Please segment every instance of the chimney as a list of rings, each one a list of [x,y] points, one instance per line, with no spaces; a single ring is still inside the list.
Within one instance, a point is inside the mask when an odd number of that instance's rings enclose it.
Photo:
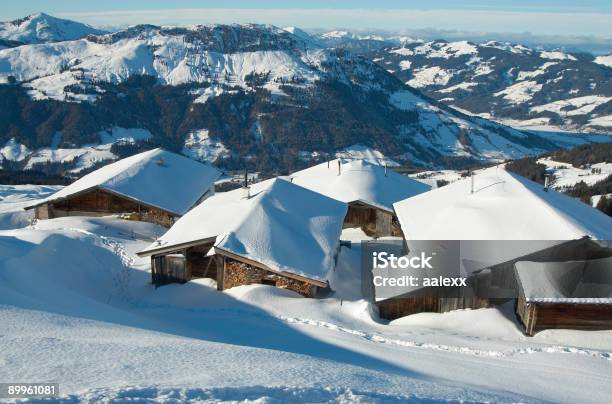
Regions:
[[[243,191],[243,199],[249,199],[250,197],[250,189],[248,185],[248,172],[245,168],[244,177],[244,181],[242,189]]]
[[[474,174],[470,168],[469,172],[471,184],[471,189],[470,194],[473,194],[474,192]]]
[[[548,191],[549,187],[549,175],[545,175],[545,179],[544,188],[543,190],[546,192]]]
[[[338,175],[341,175],[341,163],[340,159],[337,160],[338,166]]]

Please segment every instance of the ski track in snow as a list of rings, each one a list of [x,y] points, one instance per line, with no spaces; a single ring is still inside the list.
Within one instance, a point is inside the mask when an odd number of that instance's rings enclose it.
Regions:
[[[584,355],[612,361],[612,352],[609,352],[558,345],[556,346],[520,348],[508,351],[483,350],[470,348],[469,347],[427,343],[389,338],[381,336],[377,334],[347,328],[334,324],[328,322],[310,319],[303,319],[292,317],[276,316],[281,320],[291,324],[305,325],[314,326],[349,334],[354,335],[373,342],[391,345],[425,349],[437,351],[450,352],[483,357],[495,357],[504,358],[528,354],[542,353],[557,354],[557,353],[568,354]]]

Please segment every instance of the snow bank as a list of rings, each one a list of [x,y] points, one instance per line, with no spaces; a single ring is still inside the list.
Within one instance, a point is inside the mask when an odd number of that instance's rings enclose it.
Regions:
[[[31,205],[60,190],[62,186],[24,185],[0,185],[0,230],[6,230],[24,227],[31,223],[34,217],[33,212],[23,210],[24,207]]]
[[[61,382],[64,401],[175,401],[179,402],[260,400],[265,401],[380,402],[433,401],[519,402],[539,401],[605,402],[611,393],[611,385],[600,382],[609,374],[612,333],[550,330],[528,339],[516,327],[514,318],[495,309],[415,316],[410,324],[380,322],[372,317],[366,301],[342,299],[343,295],[320,299],[305,299],[287,291],[264,285],[243,286],[220,293],[209,280],[195,280],[182,285],[169,285],[156,289],[149,283],[148,260],[134,257],[161,229],[151,224],[104,218],[71,217],[40,221],[35,228],[0,232],[0,322],[3,334],[0,340],[0,379],[47,380],[50,374]],[[338,281],[353,279],[357,267],[349,261],[336,267]],[[344,246],[338,260],[360,258],[358,240],[350,249]],[[445,318],[453,326],[443,327]],[[549,370],[563,368],[563,373]]]

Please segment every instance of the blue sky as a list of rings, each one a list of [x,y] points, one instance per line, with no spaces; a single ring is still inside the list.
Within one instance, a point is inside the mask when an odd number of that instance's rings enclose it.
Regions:
[[[343,28],[356,31],[380,29],[410,32],[440,32],[443,36],[462,35],[468,32],[485,36],[491,33],[501,33],[510,38],[528,36],[555,38],[582,37],[581,41],[592,40],[599,41],[612,38],[612,0],[508,0],[504,1],[464,0],[383,0],[377,1],[267,0],[253,1],[239,0],[205,1],[183,0],[138,0],[134,1],[106,0],[87,1],[65,0],[3,0],[0,9],[0,20],[9,20],[39,11],[104,27],[119,27],[139,23],[178,25],[242,22],[268,23],[280,26],[292,25],[308,29],[328,29]]]

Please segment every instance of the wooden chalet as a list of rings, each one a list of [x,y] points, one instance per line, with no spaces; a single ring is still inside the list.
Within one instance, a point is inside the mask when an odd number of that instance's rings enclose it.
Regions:
[[[420,312],[442,312],[456,309],[485,307],[514,300],[520,302],[520,285],[515,266],[520,261],[538,262],[585,261],[609,257],[612,252],[597,240],[612,240],[612,219],[598,210],[568,196],[545,187],[498,167],[478,171],[475,176],[394,204],[405,239],[404,249],[410,254],[420,251],[445,251],[450,243],[458,243],[460,252],[451,263],[439,271],[447,271],[448,275],[461,274],[467,278],[467,287],[417,288],[398,290],[394,295],[377,298],[376,287],[373,294],[381,317],[391,319]],[[517,316],[526,322],[526,331],[530,336],[534,330],[553,327],[551,322],[541,322],[532,327],[533,317],[525,317],[527,302],[523,298],[523,304],[517,304]],[[561,325],[567,328],[598,328],[593,322],[579,320],[577,314]],[[599,326],[608,327],[610,323],[609,313],[604,309]],[[540,302],[529,307],[543,307]]]
[[[526,334],[531,336],[539,331],[547,329],[583,329],[587,330],[612,329],[612,258],[608,257],[602,259],[556,262],[542,262],[520,261],[515,264],[516,276],[519,288],[516,310],[518,317],[525,329]]]
[[[371,163],[364,160],[344,160],[338,159],[324,163],[293,173],[290,177],[291,181],[299,185],[348,204],[348,209],[344,224],[344,228],[352,228],[361,227],[366,234],[373,237],[388,236],[401,236],[401,230],[393,208],[394,203],[431,190],[430,186],[397,173],[387,167]]]
[[[41,220],[67,216],[103,216],[113,214],[124,214],[135,220],[146,221],[169,227],[181,216],[198,203],[214,193],[214,183],[222,174],[211,166],[200,163],[183,156],[159,149],[154,149],[118,161],[105,166],[86,175],[41,202],[25,208],[35,210],[35,218]]]
[[[347,208],[345,204],[298,186],[282,179],[273,179],[245,188],[216,194],[203,202],[183,217],[162,237],[138,255],[151,257],[152,283],[157,286],[175,282],[183,283],[195,278],[206,277],[215,279],[219,290],[250,284],[266,284],[293,290],[307,297],[313,297],[319,290],[329,288],[325,276],[334,268],[343,219]]]

